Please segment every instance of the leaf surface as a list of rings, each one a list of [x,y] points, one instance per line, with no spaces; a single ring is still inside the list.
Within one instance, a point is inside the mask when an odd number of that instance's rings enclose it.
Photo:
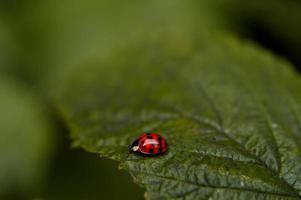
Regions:
[[[247,44],[227,36],[203,34],[201,39],[190,37],[173,37],[145,40],[118,52],[104,60],[84,63],[65,74],[62,79],[56,80],[54,98],[58,109],[71,129],[74,145],[82,147],[88,151],[119,161],[122,168],[128,170],[136,183],[146,188],[145,198],[150,199],[277,199],[300,199],[301,191],[301,140],[300,79],[291,68],[289,64],[252,44]],[[167,153],[158,157],[146,158],[128,153],[128,147],[142,132],[154,131],[163,135],[167,140],[169,148]]]

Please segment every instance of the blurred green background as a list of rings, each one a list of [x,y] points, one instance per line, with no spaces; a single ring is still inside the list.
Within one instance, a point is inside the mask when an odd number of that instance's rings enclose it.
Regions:
[[[265,47],[279,56],[284,57],[295,65],[297,70],[301,70],[301,2],[297,0],[278,0],[254,1],[222,0],[213,1],[207,0],[152,0],[130,0],[126,1],[94,0],[81,1],[61,0],[1,0],[0,5],[0,164],[0,199],[86,199],[90,200],[99,199],[143,199],[143,189],[135,185],[128,174],[123,171],[119,171],[117,163],[104,159],[99,159],[97,155],[90,154],[78,149],[73,149],[69,138],[67,129],[51,104],[50,93],[55,90],[54,83],[63,73],[69,73],[72,68],[83,61],[98,59],[109,55],[117,49],[147,39],[149,35],[164,36],[196,35],[203,31],[214,31],[230,33],[246,40],[251,40]]]

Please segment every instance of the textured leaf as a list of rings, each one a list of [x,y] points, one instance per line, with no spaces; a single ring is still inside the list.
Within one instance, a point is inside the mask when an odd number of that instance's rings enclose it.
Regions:
[[[145,198],[150,199],[292,199],[301,199],[301,140],[300,79],[283,60],[277,59],[267,52],[251,44],[244,44],[226,36],[204,35],[201,40],[182,37],[172,37],[149,40],[121,51],[102,61],[85,63],[68,72],[62,79],[56,81],[54,97],[59,110],[71,129],[74,145],[121,162],[121,168],[128,170],[136,183],[146,188]],[[169,146],[168,153],[159,157],[146,158],[128,153],[128,145],[143,131],[157,131],[167,138]]]

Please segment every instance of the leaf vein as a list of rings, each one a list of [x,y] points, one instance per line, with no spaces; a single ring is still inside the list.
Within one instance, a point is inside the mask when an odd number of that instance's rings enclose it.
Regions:
[[[174,177],[158,175],[159,174],[150,173],[143,171],[135,170],[131,170],[131,172],[143,174],[143,175],[156,177],[161,179],[165,179],[170,181],[174,181],[181,182],[186,184],[193,185],[200,187],[199,189],[202,188],[208,188],[224,190],[232,190],[242,192],[252,192],[264,195],[271,195],[283,197],[291,197],[297,199],[299,199],[297,195],[293,194],[277,192],[268,191],[264,191],[248,188],[231,187],[221,186],[207,185],[198,183],[194,183],[186,180],[178,179],[174,178]]]

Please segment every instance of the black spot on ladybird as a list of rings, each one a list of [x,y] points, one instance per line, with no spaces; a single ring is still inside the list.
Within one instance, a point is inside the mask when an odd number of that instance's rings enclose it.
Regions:
[[[162,152],[163,148],[162,150],[162,147],[159,147],[158,151],[161,152]]]
[[[148,140],[149,139],[153,139],[154,138],[150,135],[147,135]]]
[[[155,151],[152,149],[150,149],[149,152],[152,153]]]

